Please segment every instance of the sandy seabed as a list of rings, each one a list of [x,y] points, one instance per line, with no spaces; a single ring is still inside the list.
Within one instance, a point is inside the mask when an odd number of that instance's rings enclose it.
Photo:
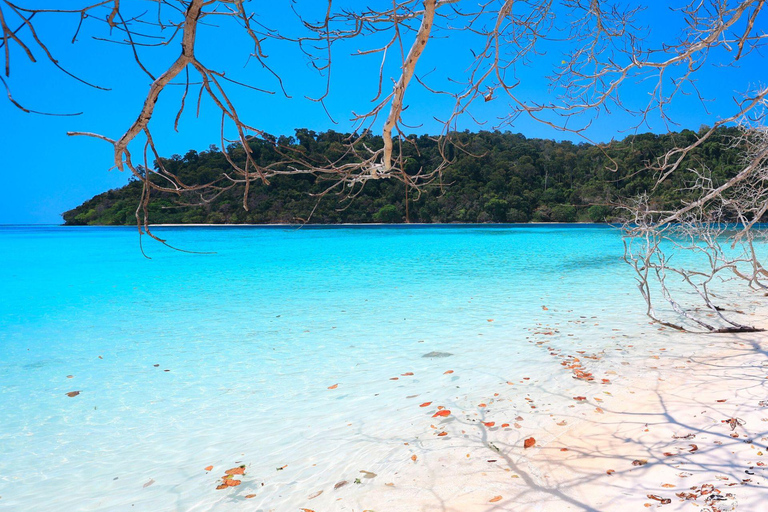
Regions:
[[[414,459],[411,465],[392,474],[328,490],[323,497],[309,492],[304,510],[409,511],[626,511],[647,509],[758,512],[768,509],[768,332],[734,334],[675,334],[666,339],[674,344],[647,346],[641,341],[618,349],[614,359],[625,371],[607,371],[606,383],[596,373],[594,381],[575,380],[577,393],[567,411],[547,410],[531,423],[531,415],[521,415],[506,424],[488,421],[504,404],[481,404],[470,427],[461,417],[452,422],[435,418],[435,433],[445,432],[446,444]],[[546,405],[547,398],[530,389],[530,404]],[[572,358],[551,352],[563,358],[567,370],[574,365]],[[525,438],[535,437],[535,447],[523,448]],[[764,318],[755,325],[768,326]]]

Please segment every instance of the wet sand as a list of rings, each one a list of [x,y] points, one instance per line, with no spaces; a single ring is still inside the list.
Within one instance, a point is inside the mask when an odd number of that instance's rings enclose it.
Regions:
[[[552,408],[537,416],[534,411],[520,422],[512,419],[507,427],[486,420],[500,416],[505,406],[500,402],[474,412],[454,411],[454,421],[434,422],[435,432],[447,432],[453,442],[420,452],[413,464],[391,475],[382,475],[358,488],[331,490],[324,505],[339,510],[458,511],[599,511],[660,509],[664,510],[763,511],[768,493],[768,333],[720,335],[671,334],[671,346],[618,348],[612,362],[626,369],[606,384],[595,372],[595,380],[574,379],[574,388],[581,393],[566,410]],[[531,403],[547,403],[547,397],[531,389]],[[522,445],[527,438],[536,437],[536,445],[528,450]],[[306,507],[315,511],[311,500]]]

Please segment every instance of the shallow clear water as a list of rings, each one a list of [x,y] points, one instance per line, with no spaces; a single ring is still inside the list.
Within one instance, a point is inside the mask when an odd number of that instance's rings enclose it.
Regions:
[[[489,388],[528,377],[551,394],[549,406],[556,409],[559,394],[568,399],[573,380],[550,353],[531,341],[535,332],[554,331],[558,350],[605,351],[649,328],[629,267],[621,261],[621,233],[607,226],[344,227],[295,229],[275,227],[157,228],[157,232],[179,247],[216,254],[187,254],[148,244],[149,261],[140,255],[135,228],[0,227],[0,510],[293,510],[306,505],[307,495],[368,470],[384,476],[396,474],[410,461],[403,447],[427,458],[433,447],[420,441],[436,421],[417,406],[426,400],[459,410],[486,397]],[[248,467],[240,487],[215,491],[223,470],[242,464]],[[512,385],[503,397],[512,409],[527,405]],[[433,350],[454,354],[443,358],[422,357]],[[339,506],[327,501],[324,511]]]

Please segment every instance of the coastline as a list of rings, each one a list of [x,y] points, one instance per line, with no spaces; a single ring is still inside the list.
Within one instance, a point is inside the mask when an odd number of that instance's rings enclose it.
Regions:
[[[603,225],[610,226],[610,223],[576,222],[561,223],[563,222],[537,222],[515,223],[468,223],[464,222],[448,223],[372,223],[336,223],[332,224],[322,223],[303,224],[299,223],[280,223],[250,224],[246,223],[240,224],[151,224],[150,227],[184,227],[188,226],[203,227],[228,227],[251,226],[257,227],[262,226],[310,227],[315,226],[321,227],[348,226],[362,227],[371,226],[405,227],[410,226],[427,227],[431,226],[438,227],[447,226],[451,227],[464,226],[524,226],[547,225],[561,225],[565,226],[574,225],[581,225],[596,226]]]
[[[546,475],[544,487],[549,493],[564,492],[570,503],[541,508],[545,510],[633,510],[661,507],[665,510],[690,510],[698,506],[711,511],[760,510],[768,479],[765,465],[768,461],[768,408],[766,388],[768,376],[768,333],[688,335],[678,345],[649,356],[644,363],[644,374],[625,382],[620,393],[601,407],[605,414],[588,414],[588,419],[537,452],[530,461]]]
[[[546,512],[566,510],[595,512],[655,509],[717,512],[762,510],[768,477],[768,332],[737,334],[677,334],[649,346],[638,340],[619,351],[617,362],[628,369],[607,387],[591,384],[585,400],[573,401],[570,414],[558,408],[532,426],[515,423],[514,428],[482,427],[479,439],[430,453],[427,460],[395,475],[394,484],[376,487],[350,497],[356,507],[373,510],[480,512],[503,510]],[[527,451],[521,444],[530,435],[538,439],[535,447]],[[757,325],[768,326],[767,318],[759,318]],[[537,404],[542,398],[530,393]],[[460,432],[446,428],[452,435]]]
[[[603,222],[566,222],[537,222],[515,223],[468,223],[464,222],[448,223],[371,223],[310,223],[306,224],[296,223],[261,223],[257,224],[249,223],[229,224],[223,223],[219,224],[189,223],[150,224],[149,228],[177,228],[182,227],[227,228],[250,227],[293,228],[306,228],[361,227],[395,227],[399,228],[416,227],[520,227],[547,226],[601,226],[612,227],[618,224]],[[103,228],[124,228],[137,229],[135,224],[116,225],[106,224],[91,224],[85,225],[64,223],[56,225],[38,225],[42,226],[53,226],[71,228],[86,228],[90,227]],[[16,226],[10,224],[6,226]]]

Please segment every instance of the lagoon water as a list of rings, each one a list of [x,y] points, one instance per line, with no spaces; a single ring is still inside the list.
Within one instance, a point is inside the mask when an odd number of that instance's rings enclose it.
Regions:
[[[525,398],[547,395],[536,411],[548,417],[571,403],[575,382],[554,352],[607,354],[657,329],[648,325],[630,268],[623,262],[620,232],[608,226],[537,226],[333,227],[233,227],[157,228],[157,233],[182,248],[215,254],[188,254],[145,241],[149,260],[140,254],[135,228],[0,227],[0,510],[298,510],[362,510],[367,489],[395,482],[421,461],[437,456],[442,443],[457,443],[454,435],[437,438],[434,433],[483,401],[504,401],[504,417],[534,414]],[[240,486],[216,491],[225,469],[246,465]],[[439,403],[455,412],[449,419],[432,418]],[[592,371],[614,368],[606,355]],[[547,349],[534,341],[547,334]],[[453,354],[445,357],[423,357],[430,352]]]

